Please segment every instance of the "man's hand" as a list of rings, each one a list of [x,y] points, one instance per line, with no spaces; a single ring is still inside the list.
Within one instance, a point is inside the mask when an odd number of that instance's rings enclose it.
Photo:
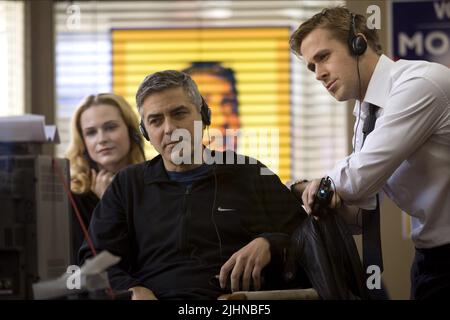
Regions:
[[[101,199],[105,191],[114,178],[114,174],[110,172],[105,170],[101,170],[97,173],[95,170],[91,169],[91,190],[97,195],[99,199]]]
[[[271,261],[270,244],[266,239],[260,237],[255,239],[238,251],[233,254],[227,262],[221,267],[219,278],[221,288],[225,288],[229,273],[231,272],[230,278],[231,280],[231,289],[233,291],[240,291],[239,284],[242,277],[242,290],[248,291],[250,286],[250,280],[253,279],[253,285],[255,290],[259,290],[261,286],[261,270]]]
[[[132,300],[157,300],[156,296],[154,295],[152,291],[144,287],[140,286],[136,286],[129,289],[127,290],[132,291]]]
[[[307,183],[306,187],[302,195],[302,199],[305,209],[308,214],[313,214],[312,209],[316,194],[320,185],[321,179],[315,179]],[[339,208],[341,205],[341,200],[339,196],[336,192],[335,190],[334,190],[332,199],[331,200],[329,207],[332,208]]]

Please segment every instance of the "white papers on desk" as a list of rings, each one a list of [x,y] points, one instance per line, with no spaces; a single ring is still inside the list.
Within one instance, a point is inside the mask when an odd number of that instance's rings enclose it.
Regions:
[[[42,281],[32,284],[34,299],[40,300],[43,299],[51,299],[68,296],[74,294],[87,291],[92,292],[96,290],[105,289],[110,287],[108,276],[106,271],[110,267],[117,264],[122,258],[113,255],[107,251],[101,251],[98,255],[86,260],[86,261],[81,268],[74,266],[69,266],[68,271],[56,279],[46,281]],[[69,287],[73,277],[79,277],[80,288]],[[74,267],[73,271],[68,272],[70,267]]]
[[[26,115],[14,116],[0,117],[0,142],[21,142],[60,143],[59,135],[55,125],[45,125],[45,118],[43,115],[25,114]]]

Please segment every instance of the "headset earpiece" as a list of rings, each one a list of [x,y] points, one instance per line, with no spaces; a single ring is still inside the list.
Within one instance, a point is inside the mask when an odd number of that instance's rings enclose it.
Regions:
[[[142,119],[139,124],[139,129],[144,138],[148,141],[150,141],[150,139],[143,122]]]
[[[353,13],[349,13],[351,14],[350,24],[349,37],[348,43],[349,41],[349,47],[351,54],[357,56],[361,56],[366,51],[367,47],[367,42],[363,36],[359,35],[356,34],[356,17]]]
[[[129,130],[129,136],[131,141],[139,145],[141,142],[140,136],[138,132],[136,132],[130,125]]]
[[[145,152],[144,150],[142,141],[139,134],[134,128],[130,127],[129,128],[129,136],[131,141],[137,145],[144,159],[145,159]],[[142,133],[140,125],[140,123],[139,125],[139,129]]]
[[[202,101],[201,112],[202,121],[205,126],[207,126],[211,125],[211,110],[203,97],[201,97]]]
[[[365,39],[360,35],[359,35],[355,37],[352,43],[353,45],[353,50],[354,54],[358,56],[363,55],[367,48],[367,43]]]

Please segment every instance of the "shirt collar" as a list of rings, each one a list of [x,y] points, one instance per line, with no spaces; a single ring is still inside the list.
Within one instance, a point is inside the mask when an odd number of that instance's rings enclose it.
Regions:
[[[161,155],[160,154],[151,160],[146,162],[145,172],[144,173],[144,183],[148,184],[160,182],[167,182],[171,181],[164,166],[164,163]],[[216,167],[215,170],[216,174],[227,173],[231,170],[228,166],[224,165],[220,165],[212,164]],[[219,151],[212,150],[208,149],[206,154],[208,158],[210,153],[214,154]],[[225,155],[223,155],[222,159],[226,159]],[[234,156],[236,156],[234,153],[233,151]]]
[[[370,80],[368,86],[365,97],[364,102],[370,103],[382,108],[386,106],[387,101],[391,87],[391,83],[389,76],[393,67],[395,62],[386,56],[381,54],[374,71]]]

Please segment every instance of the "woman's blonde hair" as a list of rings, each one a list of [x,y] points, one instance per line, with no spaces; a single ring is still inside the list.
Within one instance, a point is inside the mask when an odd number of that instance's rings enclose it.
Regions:
[[[82,113],[91,107],[104,104],[116,107],[119,111],[128,129],[130,141],[130,150],[127,163],[132,164],[139,163],[145,161],[145,157],[143,149],[143,140],[138,128],[138,118],[132,108],[123,97],[110,93],[102,93],[104,94],[90,95],[85,98],[76,110],[72,118],[71,125],[71,134],[70,143],[66,155],[70,162],[71,180],[71,189],[73,193],[82,194],[90,191],[91,181],[91,169],[87,154],[87,152],[82,133],[80,120]]]

